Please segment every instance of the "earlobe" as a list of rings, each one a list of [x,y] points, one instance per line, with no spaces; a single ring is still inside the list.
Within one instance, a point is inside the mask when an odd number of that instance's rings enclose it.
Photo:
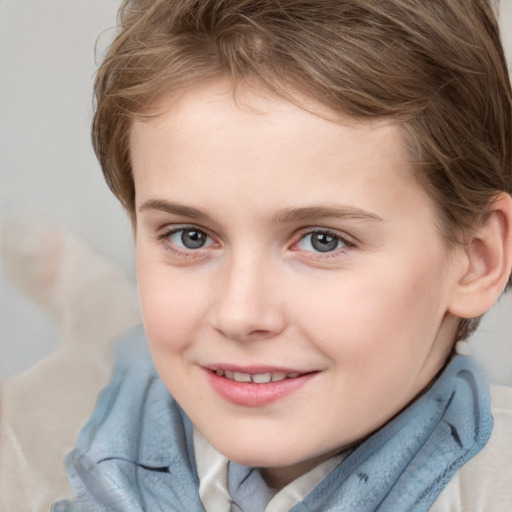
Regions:
[[[464,249],[465,255],[465,261],[464,270],[457,284],[450,309],[451,313],[461,318],[472,318],[480,316],[489,310],[499,297],[505,287],[510,276],[512,265],[512,197],[503,191],[496,198],[492,205],[490,210],[477,229],[473,232],[467,245]]]

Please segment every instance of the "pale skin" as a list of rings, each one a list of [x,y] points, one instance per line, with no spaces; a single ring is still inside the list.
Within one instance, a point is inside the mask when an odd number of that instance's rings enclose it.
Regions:
[[[142,310],[150,348],[162,380],[207,440],[220,452],[243,465],[262,467],[269,486],[279,489],[323,461],[374,432],[408,405],[442,369],[452,350],[459,317],[477,316],[489,308],[503,289],[510,266],[511,199],[502,193],[483,227],[466,246],[448,247],[439,230],[435,205],[414,179],[400,127],[390,122],[360,122],[346,118],[336,123],[248,85],[237,90],[241,101],[235,103],[230,82],[220,78],[195,85],[179,95],[164,95],[156,106],[163,114],[147,122],[135,122],[130,139],[136,194],[135,224],[138,277]],[[233,404],[213,389],[207,375],[222,364],[240,367],[285,368],[312,375],[302,387],[272,403],[256,406]],[[312,109],[326,114],[322,106],[310,99]]]

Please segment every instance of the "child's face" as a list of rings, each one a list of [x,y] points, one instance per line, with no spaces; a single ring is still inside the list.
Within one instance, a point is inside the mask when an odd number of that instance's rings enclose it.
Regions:
[[[162,99],[161,106],[169,109],[157,119],[134,124],[131,143],[136,193],[136,247],[141,304],[150,347],[161,378],[202,433],[221,453],[243,464],[267,468],[268,480],[286,481],[382,426],[403,408],[428,384],[445,362],[451,348],[457,322],[449,312],[464,258],[458,248],[451,255],[438,232],[433,204],[414,179],[398,126],[384,122],[361,123],[347,118],[344,124],[333,123],[283,100],[242,87],[239,105],[235,104],[228,83],[218,80],[192,87],[181,96]],[[264,382],[275,378],[271,383],[238,383],[234,379]]]

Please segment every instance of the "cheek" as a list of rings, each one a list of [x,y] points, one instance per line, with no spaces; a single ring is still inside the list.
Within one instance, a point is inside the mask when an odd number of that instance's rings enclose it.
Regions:
[[[380,269],[345,276],[341,279],[309,292],[296,294],[297,310],[307,312],[302,318],[308,318],[307,331],[308,336],[316,340],[321,349],[326,352],[342,353],[351,363],[367,367],[369,355],[386,358],[394,348],[400,348],[401,352],[397,359],[411,357],[429,341],[433,341],[444,313],[440,288],[441,272],[432,268],[427,273],[403,264],[390,270]]]
[[[138,264],[138,277],[139,293],[143,319],[149,343],[161,350],[179,350],[187,345],[194,336],[200,325],[200,319],[204,317],[207,299],[204,292],[205,288],[194,286],[191,280],[187,278],[186,273],[173,272],[171,268],[160,265],[146,265],[142,259]]]

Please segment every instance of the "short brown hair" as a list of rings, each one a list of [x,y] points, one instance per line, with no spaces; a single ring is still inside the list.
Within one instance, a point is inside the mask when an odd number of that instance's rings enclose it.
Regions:
[[[402,123],[418,179],[438,206],[441,230],[449,243],[457,242],[481,220],[498,191],[512,192],[512,91],[496,19],[490,0],[124,0],[119,11],[120,32],[110,47],[98,72],[95,85],[96,107],[92,131],[93,145],[109,186],[127,210],[134,215],[135,193],[130,160],[129,133],[134,119],[148,114],[150,107],[161,93],[180,89],[201,80],[222,74],[230,76],[235,84],[243,80],[256,80],[287,98],[292,88],[302,91],[338,112],[361,118],[392,118]],[[477,327],[478,319],[460,321],[458,340],[466,337]]]

